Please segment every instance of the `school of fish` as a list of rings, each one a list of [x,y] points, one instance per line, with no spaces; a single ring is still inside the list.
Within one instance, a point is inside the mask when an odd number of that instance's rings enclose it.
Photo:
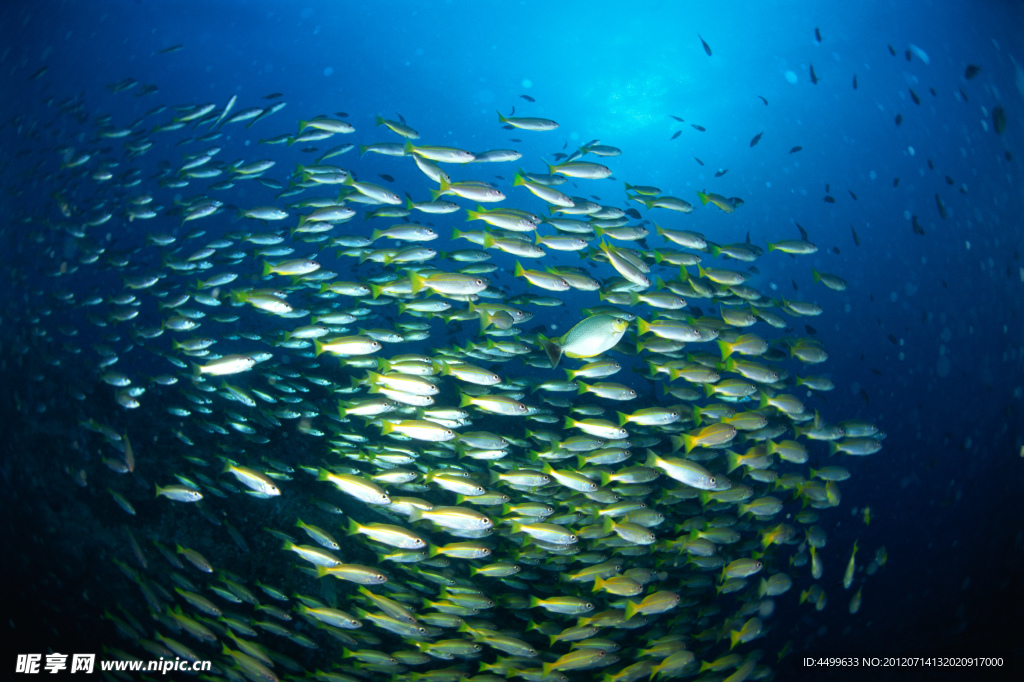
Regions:
[[[103,455],[68,472],[79,486],[100,490],[122,520],[124,598],[105,612],[121,637],[105,653],[116,658],[213,659],[211,679],[424,680],[632,680],[698,676],[734,680],[771,678],[776,657],[757,648],[778,602],[827,605],[825,574],[844,571],[820,559],[852,460],[881,451],[884,436],[873,423],[832,414],[818,396],[835,388],[824,369],[828,349],[794,330],[825,311],[814,300],[775,298],[755,288],[753,262],[815,253],[808,238],[721,244],[700,229],[702,211],[758,211],[738,198],[701,190],[694,204],[633,178],[624,186],[611,178],[619,149],[594,139],[535,173],[519,167],[521,153],[512,149],[472,150],[433,145],[402,117],[335,114],[285,121],[279,92],[266,104],[241,109],[231,100],[158,106],[133,121],[86,112],[82,97],[51,98],[45,132],[25,135],[40,157],[34,191],[51,199],[21,222],[40,230],[55,291],[30,290],[23,322],[38,343],[82,369],[84,378],[67,383],[78,421]],[[855,543],[842,581],[851,614],[860,608],[863,579],[886,562],[882,547],[867,568],[857,565]],[[540,138],[559,126],[554,120],[498,113],[493,124]],[[403,187],[361,171],[369,157],[423,179]],[[840,275],[813,271],[822,299],[847,287]],[[247,140],[248,158],[227,158],[226,138]],[[109,87],[126,97],[144,86],[127,79]],[[481,168],[505,174],[493,181],[480,181]],[[60,317],[57,334],[43,323]]]

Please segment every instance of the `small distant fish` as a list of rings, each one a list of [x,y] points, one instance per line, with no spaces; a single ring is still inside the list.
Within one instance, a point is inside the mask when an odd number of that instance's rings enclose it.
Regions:
[[[814,31],[815,35],[815,38],[818,43],[821,43],[822,41],[820,30],[817,26]]]
[[[389,182],[395,182],[395,180],[391,175],[387,174],[378,174],[378,178],[379,177]]]
[[[922,237],[925,233],[923,229],[919,224],[918,219],[916,215],[912,215],[912,229],[914,234],[922,235]]]
[[[750,143],[750,147],[753,147],[758,144],[763,134],[763,131],[760,132],[754,136]]]
[[[715,173],[715,177],[721,177],[725,175],[728,171],[730,169],[721,169]]]
[[[930,170],[934,170],[935,168],[933,160],[929,159],[928,158],[927,163],[927,164]]]
[[[680,130],[681,131],[676,131],[671,137],[670,139],[673,140],[677,138],[678,138],[682,131]]]
[[[669,116],[679,122],[684,122],[684,119],[680,117],[673,115],[671,115]]]
[[[824,198],[825,203],[835,203],[835,200],[836,201],[834,197],[830,195],[826,195]]]
[[[701,132],[707,131],[706,130],[706,128],[702,126],[695,124],[691,124],[693,128]]]
[[[523,142],[522,141],[522,140],[518,138],[509,138],[509,141],[519,143]],[[504,126],[507,127],[505,128],[512,129],[512,127],[510,126]]]
[[[697,157],[694,157],[695,161],[700,165],[703,166],[705,165],[703,161]]]
[[[341,118],[346,118],[350,116],[347,112],[339,111],[334,113],[336,114],[335,115]],[[400,114],[398,119],[402,120],[402,118]]]
[[[952,185],[955,184],[954,180],[949,175],[945,175],[945,179],[948,185]]]
[[[43,76],[48,70],[48,66],[43,66],[35,72],[30,76],[30,80],[35,80]]]
[[[902,122],[902,116],[901,114],[897,114],[894,120],[895,120],[895,125],[900,126]]]
[[[856,73],[853,77],[852,84],[854,90],[858,90],[858,81]]]
[[[812,64],[809,65],[810,76],[811,82],[816,85],[820,81],[816,74]]]
[[[920,100],[919,96],[915,93],[913,89],[910,89],[909,91],[912,99],[916,105],[920,105]]]
[[[980,71],[981,67],[973,64],[969,64],[966,68],[964,74],[965,78],[969,80],[974,78]]]
[[[964,101],[965,102],[969,101],[968,98],[962,89],[958,87],[958,88],[960,95]]]
[[[892,56],[896,56],[896,52],[892,45],[891,44],[887,46],[889,51]]]
[[[930,87],[929,90],[933,97],[937,97],[937,93],[935,89],[932,87]]]
[[[530,102],[535,102],[536,100],[532,97],[528,95],[522,94],[524,95],[520,95],[520,98]]]
[[[851,228],[853,240],[856,246],[860,246],[861,243],[858,234],[853,226],[851,226]]]
[[[318,147],[313,146],[309,146],[301,149],[300,151],[304,153],[313,153],[319,151]]]
[[[635,219],[640,219],[641,215],[638,210],[634,208],[630,208],[625,211],[625,214]]]
[[[765,106],[768,106],[768,102],[766,98],[762,96],[758,95],[757,97],[760,99],[761,99]]]
[[[184,46],[183,44],[176,44],[160,50],[159,49],[158,54],[170,54],[182,50]]]
[[[698,37],[701,41],[704,50],[708,56],[712,56],[712,51],[710,47],[704,39],[703,39],[698,32]]]
[[[283,96],[283,93],[278,92],[274,92],[264,96],[263,99],[269,99],[267,100],[275,99],[279,98]]]
[[[795,146],[790,149],[789,154],[797,153],[803,149],[802,146],[797,145],[799,146]]]
[[[997,106],[993,111],[993,121],[995,132],[1000,135],[1006,130],[1007,120],[1004,108],[1001,106]]]
[[[893,183],[893,188],[898,187],[900,180],[900,178],[899,177],[895,177]]]
[[[913,44],[909,45],[909,52],[913,52],[920,60],[926,64],[930,64],[930,58],[928,54],[921,48]],[[909,56],[908,59],[909,62]]]
[[[936,204],[941,218],[944,220],[947,218],[947,213],[946,208],[941,198],[937,192],[935,198]]]

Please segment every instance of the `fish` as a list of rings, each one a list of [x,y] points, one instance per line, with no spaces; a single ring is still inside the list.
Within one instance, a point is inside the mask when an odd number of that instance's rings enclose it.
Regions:
[[[817,26],[814,30],[815,38],[816,42],[821,43],[822,41],[820,30]]]
[[[706,128],[702,126],[695,124],[691,124],[692,127],[697,130],[701,132],[705,132]]]
[[[629,325],[627,320],[608,314],[599,314],[587,318],[579,322],[563,335],[555,339],[542,339],[542,344],[552,368],[556,367],[563,356],[574,358],[589,358],[598,356],[614,347],[621,339]]]
[[[981,67],[977,65],[972,64],[968,64],[965,69],[964,74],[964,79],[970,80],[977,76],[977,74],[981,72]]]
[[[920,224],[916,215],[917,214],[911,215],[911,220],[912,232],[917,235],[925,236],[925,232],[923,228]]]
[[[758,95],[756,96],[760,99],[761,99],[765,106],[768,106],[768,102],[766,98],[762,96]]]
[[[810,80],[815,85],[820,81],[814,70],[813,64],[809,64]]]
[[[504,117],[499,110],[498,116],[501,123],[520,129],[534,131],[546,131],[553,130],[559,127],[558,122],[548,119],[529,117]]]
[[[992,117],[994,130],[998,135],[1002,135],[1005,131],[1007,126],[1007,117],[1004,109],[1002,106],[998,106],[993,109]]]
[[[176,44],[160,49],[157,54],[169,54],[180,51],[185,47],[181,44]]]
[[[682,131],[680,130],[681,131],[677,131],[671,136],[670,140],[674,140],[674,139],[678,138]]]
[[[712,56],[712,51],[710,47],[704,39],[698,34],[699,39],[705,52],[708,56]]]
[[[856,90],[858,89],[858,79],[856,73],[853,77],[852,84],[853,89]]]
[[[669,115],[670,117],[671,118],[679,122],[685,122],[683,118],[678,116],[673,115]]]
[[[733,213],[735,208],[732,202],[728,199],[716,193],[707,193],[703,191],[698,191],[698,196],[701,202],[705,206],[710,203],[717,207],[725,213]]]
[[[536,100],[532,97],[524,94],[519,97],[529,102],[535,102]]]
[[[755,135],[750,142],[750,147],[753,147],[757,145],[757,144],[760,140],[763,134],[763,131]]]
[[[791,154],[796,153],[800,151],[802,151],[803,147],[801,146],[795,146],[790,149],[788,153]]]

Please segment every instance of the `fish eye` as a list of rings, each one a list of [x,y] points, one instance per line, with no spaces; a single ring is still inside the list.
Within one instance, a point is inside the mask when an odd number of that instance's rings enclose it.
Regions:
[[[574,534],[572,534],[569,536],[572,541],[576,541],[577,540],[577,536]]]
[[[710,477],[708,480],[711,485],[717,485],[717,481],[714,477]]]
[[[474,280],[474,282],[479,285],[484,283],[482,279],[478,279]]]

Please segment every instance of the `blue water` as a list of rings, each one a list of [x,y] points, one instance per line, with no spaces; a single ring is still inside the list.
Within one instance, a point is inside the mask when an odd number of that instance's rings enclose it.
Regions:
[[[131,649],[91,623],[117,601],[108,586],[123,579],[108,559],[130,555],[97,458],[101,446],[81,430],[78,420],[93,415],[169,451],[173,423],[161,409],[146,423],[116,406],[96,377],[94,345],[110,331],[89,324],[89,309],[60,303],[59,292],[112,295],[122,286],[117,268],[100,268],[87,277],[54,276],[62,262],[75,262],[81,246],[61,231],[54,198],[81,190],[60,184],[55,159],[64,147],[88,148],[99,116],[111,115],[110,127],[128,126],[159,104],[177,107],[239,98],[235,110],[268,106],[267,93],[282,92],[286,108],[249,128],[233,123],[219,140],[177,146],[169,141],[131,164],[141,169],[142,187],[109,190],[118,199],[149,189],[165,209],[200,190],[159,188],[160,164],[217,144],[221,161],[273,159],[278,180],[320,154],[258,141],[296,131],[296,120],[345,112],[358,133],[317,143],[320,152],[335,144],[396,141],[373,117],[404,117],[425,143],[474,150],[513,148],[524,154],[518,163],[460,167],[458,179],[495,181],[513,205],[539,212],[544,205],[510,182],[516,167],[544,173],[543,163],[596,139],[623,151],[607,160],[615,179],[577,182],[571,193],[629,209],[621,183],[650,185],[695,204],[692,215],[649,211],[643,216],[667,228],[696,230],[719,243],[799,239],[798,223],[820,250],[811,256],[762,255],[750,284],[770,296],[812,300],[825,310],[821,317],[794,320],[792,334],[817,338],[830,353],[825,372],[838,387],[814,402],[829,418],[873,420],[886,435],[882,453],[842,461],[853,473],[829,519],[823,583],[831,598],[823,613],[795,602],[810,582],[806,567],[793,570],[795,588],[780,599],[761,647],[779,679],[822,679],[800,668],[798,658],[823,655],[1001,656],[1019,666],[1024,654],[1018,639],[1024,560],[1018,499],[1024,479],[1024,309],[1022,150],[1024,47],[1018,30],[1024,15],[1017,3],[800,3],[794,2],[706,4],[577,2],[443,3],[225,2],[12,3],[2,19],[3,256],[4,456],[5,543],[20,594],[7,614],[19,651]],[[135,271],[161,271],[157,252],[141,248],[146,231],[187,233],[171,215],[145,224],[117,217],[89,237],[130,259]],[[428,185],[413,165],[370,153],[357,162],[360,178],[409,191],[424,202]],[[884,545],[889,563],[863,582],[863,608],[851,617],[840,577],[855,538],[865,563]],[[171,544],[191,530],[146,501],[133,532]],[[597,296],[571,293],[564,309],[538,309],[535,323],[561,334]],[[275,190],[240,182],[223,200],[238,208],[274,203]],[[504,131],[496,114],[552,118],[561,124],[555,132]],[[460,214],[420,217],[441,233],[438,251],[472,246],[446,237],[466,223]],[[698,205],[697,189],[745,200],[733,215]],[[155,374],[171,368],[156,357],[136,354],[114,368]],[[812,283],[810,268],[841,275],[849,287],[840,293]],[[498,255],[494,282],[512,291],[512,257]],[[106,401],[93,412],[67,395],[73,388]],[[208,240],[237,228],[228,218],[203,226]],[[56,113],[65,98],[80,98],[82,120]],[[87,489],[69,483],[83,465],[94,472]],[[107,87],[129,77],[141,83],[121,94]],[[149,307],[136,324],[158,324],[159,311]],[[1005,132],[996,133],[992,113],[1005,110]],[[576,255],[556,253],[551,262],[577,265]],[[788,640],[794,650],[778,664],[775,655]],[[645,379],[633,376],[631,386],[654,393]],[[974,78],[964,78],[968,63],[982,67]],[[461,344],[473,337],[466,330],[452,333]],[[939,679],[933,669],[911,679]],[[250,315],[254,328],[273,324]],[[136,97],[146,83],[159,91]],[[435,321],[432,340],[447,332]],[[338,164],[357,164],[351,151]]]

